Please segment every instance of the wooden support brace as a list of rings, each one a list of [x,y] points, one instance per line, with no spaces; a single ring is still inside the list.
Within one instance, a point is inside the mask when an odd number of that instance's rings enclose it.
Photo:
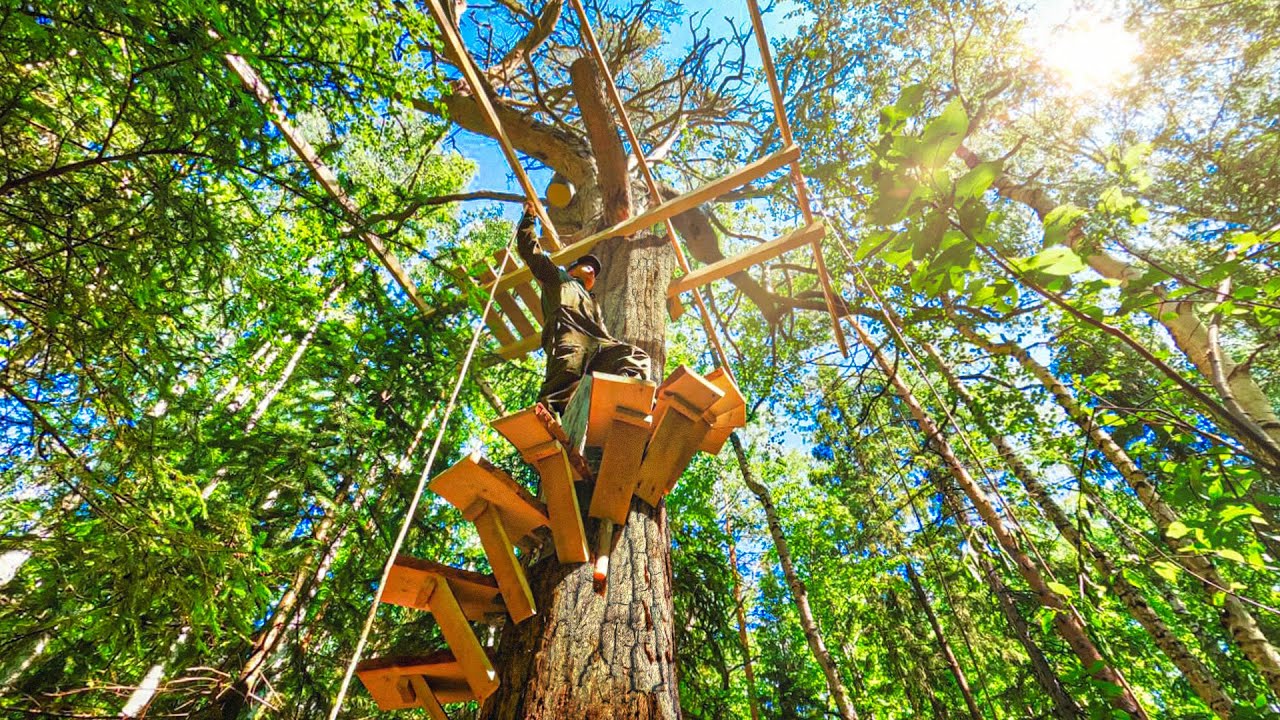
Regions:
[[[590,404],[584,445],[592,447],[603,447],[612,427],[612,421],[618,417],[637,424],[652,411],[656,384],[647,380],[597,372],[592,375]]]
[[[536,466],[537,462],[547,455],[564,450],[576,476],[580,479],[589,481],[594,480],[594,475],[582,455],[571,448],[567,434],[553,415],[538,403],[531,408],[499,418],[491,423],[492,427],[515,446],[527,463]]]
[[[688,211],[783,167],[799,158],[799,149],[792,144],[778,151],[731,173],[654,207],[642,214],[628,219],[551,254],[552,261],[559,265],[566,265],[587,254],[600,242],[609,238],[628,236]],[[532,278],[532,272],[526,267],[503,276],[497,284],[499,290],[508,290]]]
[[[733,431],[746,425],[746,406],[745,399],[729,374],[722,369],[717,369],[706,376],[707,381],[724,391],[725,395],[708,409],[708,413],[714,417],[711,430],[705,437],[699,450],[712,455],[718,454]]]
[[[702,267],[672,281],[668,288],[668,297],[674,296],[731,275],[774,258],[790,250],[814,243],[825,236],[825,225],[819,220],[798,229],[780,238],[757,246],[739,254]]]
[[[624,524],[628,517],[632,497],[635,493],[640,479],[639,472],[651,429],[651,416],[638,414],[628,418],[618,417],[612,420],[601,458],[601,462],[589,510],[590,517],[601,518],[617,524]],[[630,413],[621,409],[619,413]]]
[[[406,682],[408,693],[412,695],[411,701],[425,709],[428,716],[433,720],[449,720],[448,716],[441,704],[426,682],[425,678],[420,675],[413,675],[402,678],[402,682]]]
[[[710,418],[706,417],[707,411],[725,395],[722,390],[682,365],[658,390],[658,400],[654,415],[653,435],[640,468],[637,495],[651,505],[656,506],[675,484],[711,430]]]
[[[539,331],[528,319],[519,305],[509,291],[502,290],[495,293],[494,303],[502,312],[521,338],[538,335]],[[480,283],[484,286],[491,286],[495,279],[494,273],[487,268],[480,276]]]
[[[514,360],[536,350],[541,346],[540,337],[535,335],[504,345],[497,350],[497,355],[508,360]]]
[[[523,568],[519,563],[500,514],[495,506],[483,500],[478,500],[464,512],[464,516],[474,523],[512,620],[517,623],[524,621],[536,613],[535,603]]]
[[[558,559],[561,564],[583,563],[589,560],[585,530],[572,472],[567,454],[558,441],[552,441],[557,452],[541,459],[535,465],[541,477],[543,495],[547,505],[552,533]]]
[[[481,701],[497,689],[498,681],[495,671],[448,583],[437,575],[428,587],[423,588],[425,601],[437,623],[446,642],[458,663],[469,686],[477,699]]]

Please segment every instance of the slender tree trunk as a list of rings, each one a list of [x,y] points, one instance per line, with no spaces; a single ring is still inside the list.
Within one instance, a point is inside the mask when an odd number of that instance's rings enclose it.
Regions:
[[[1072,421],[1082,430],[1094,446],[1123,477],[1153,519],[1165,545],[1172,550],[1171,558],[1198,579],[1208,594],[1223,592],[1222,621],[1233,641],[1260,672],[1273,693],[1280,697],[1280,655],[1263,634],[1255,618],[1244,601],[1230,589],[1230,583],[1223,578],[1209,559],[1193,550],[1186,537],[1172,537],[1169,533],[1170,526],[1179,519],[1177,512],[1165,502],[1153,483],[1127,454],[1078,402],[1073,393],[1044,366],[1034,360],[1025,349],[1010,343],[995,343],[962,324],[958,324],[964,336],[990,352],[1015,358],[1020,365],[1047,388]]]
[[[857,320],[851,317],[851,323],[861,342],[890,381],[929,443],[942,459],[956,482],[969,498],[982,519],[990,528],[1042,605],[1054,611],[1054,625],[1060,635],[1078,657],[1083,666],[1096,680],[1116,685],[1120,690],[1108,699],[1113,706],[1135,717],[1146,719],[1147,715],[1127,685],[1122,674],[1110,665],[1089,636],[1081,620],[1065,600],[1051,588],[1035,564],[1006,527],[988,498],[956,455],[949,442],[876,343],[870,338]]]
[[[795,570],[790,551],[768,488],[755,477],[740,439],[735,431],[730,438],[745,484],[757,497],[765,513],[768,526],[789,588],[792,594],[806,639],[815,658],[824,675],[830,693],[835,701],[839,715],[844,720],[857,720],[858,714],[840,677],[838,669],[827,648],[809,603],[807,589]]]
[[[902,687],[912,711],[912,718],[922,718],[926,716],[918,693],[922,692],[927,696],[933,696],[932,689],[927,686],[927,679],[923,679],[918,667],[913,663],[909,668],[903,669],[904,661],[896,639],[903,636],[898,630],[909,631],[910,625],[905,620],[895,592],[891,589],[886,592],[885,598],[887,613],[891,620],[896,620],[896,626],[885,627],[882,634],[889,663]]]
[[[740,574],[738,569],[737,548],[730,515],[726,511],[725,522],[725,531],[728,543],[728,561],[733,581],[734,604],[739,634],[739,641],[743,651],[744,669],[747,685],[749,703],[752,720],[759,720],[759,711],[750,641],[748,632],[744,598]]]
[[[1068,543],[1089,559],[1099,573],[1105,585],[1114,592],[1133,617],[1149,634],[1155,644],[1179,670],[1203,702],[1220,718],[1230,717],[1234,704],[1210,671],[1153,609],[1139,590],[1129,582],[1109,558],[1089,540],[1085,539],[1064,511],[1003,435],[996,431],[977,402],[933,344],[924,343],[924,347],[952,389],[970,411],[970,415],[1039,508],[1043,516],[1050,521]]]
[[[977,705],[964,672],[940,624],[929,600],[909,560],[903,566],[915,600],[926,616],[944,659],[958,685],[972,720],[982,720],[982,715]]]

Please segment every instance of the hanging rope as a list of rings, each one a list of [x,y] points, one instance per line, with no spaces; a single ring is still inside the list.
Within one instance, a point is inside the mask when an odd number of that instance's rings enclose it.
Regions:
[[[440,426],[397,535],[381,574],[374,597],[354,650],[345,672],[329,716],[329,720],[336,720],[374,623],[389,576],[406,538],[427,483],[459,394],[473,359],[485,326],[483,318],[487,316],[494,303],[497,283],[507,270],[508,262],[504,261],[498,269],[495,279],[474,331],[440,422]],[[508,254],[513,243],[509,242],[507,248]]]

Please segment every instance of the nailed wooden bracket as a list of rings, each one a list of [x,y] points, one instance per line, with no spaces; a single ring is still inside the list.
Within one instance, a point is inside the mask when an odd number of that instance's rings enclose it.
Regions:
[[[704,416],[726,392],[682,365],[658,388],[658,401],[655,409],[653,435],[641,464],[636,494],[651,505],[656,506],[675,484],[711,430],[711,425]]]
[[[415,677],[428,688],[437,703],[444,704],[473,701],[477,699],[467,683],[461,666],[450,650],[442,650],[425,656],[407,656],[367,659],[357,665],[357,675],[379,707],[385,711],[427,707],[425,698],[417,689],[419,685],[414,681]]]

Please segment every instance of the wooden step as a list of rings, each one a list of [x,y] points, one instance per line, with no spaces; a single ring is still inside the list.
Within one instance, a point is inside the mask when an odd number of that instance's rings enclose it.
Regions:
[[[473,621],[485,621],[489,616],[505,612],[500,596],[496,579],[491,575],[460,569],[432,561],[399,554],[394,563],[382,596],[383,602],[426,611],[431,609],[423,597],[424,590],[433,584],[435,578],[441,578],[448,582],[464,614]]]
[[[602,446],[601,461],[589,510],[589,516],[608,520],[618,525],[625,524],[640,477],[639,471],[652,426],[651,413],[656,385],[652,382],[603,373],[594,373],[591,379],[591,393],[586,438],[587,445]]]
[[[478,700],[467,682],[461,666],[451,651],[442,650],[427,655],[419,656],[401,656],[367,659],[358,664],[356,673],[380,709],[386,711],[419,708],[425,708],[434,720],[446,717],[440,705]]]
[[[746,412],[745,399],[729,374],[720,367],[705,376],[707,381],[724,391],[725,395],[708,409],[713,418],[711,431],[705,437],[699,450],[712,455],[718,454],[733,431],[746,425]]]
[[[594,480],[594,474],[581,454],[574,449],[566,431],[554,414],[539,403],[529,409],[508,415],[492,422],[491,426],[515,446],[527,462],[533,463],[536,458],[531,459],[526,450],[532,450],[549,438],[558,441],[565,449],[577,479],[590,482]]]
[[[534,529],[549,524],[545,506],[534,498],[510,476],[476,453],[463,459],[431,481],[430,487],[461,511],[466,519],[474,523],[505,603],[508,613],[515,622],[520,622],[535,614],[534,603],[523,568],[516,557],[513,542],[522,542]]]
[[[542,496],[547,505],[547,510],[558,559],[562,563],[583,563],[589,560],[586,537],[569,456],[564,444],[552,433],[538,413],[539,406],[501,418],[492,423],[492,427],[509,440],[521,454],[539,473]]]
[[[640,467],[637,495],[651,505],[656,506],[675,484],[712,429],[714,418],[709,411],[725,394],[723,390],[682,365],[658,388],[653,434]]]

